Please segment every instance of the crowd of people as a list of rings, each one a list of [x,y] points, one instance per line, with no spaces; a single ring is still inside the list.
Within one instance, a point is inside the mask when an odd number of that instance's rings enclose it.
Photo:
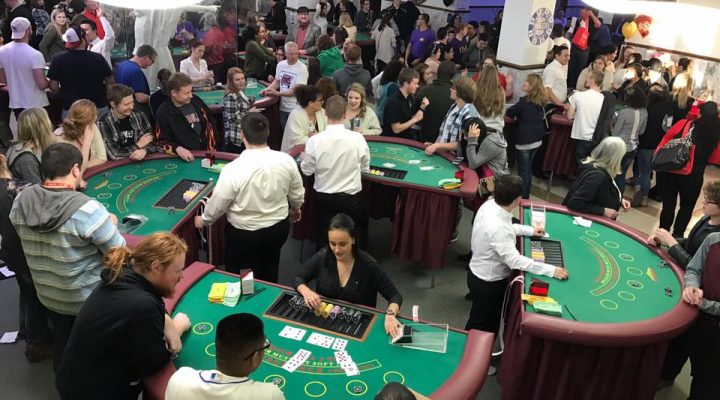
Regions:
[[[565,268],[533,261],[516,250],[516,235],[543,236],[542,231],[513,223],[512,212],[532,194],[533,165],[544,156],[551,112],[562,112],[571,122],[578,174],[562,203],[571,210],[616,219],[620,209],[648,206],[650,197],[662,200],[658,229],[647,242],[670,247],[670,254],[687,272],[683,300],[702,310],[699,322],[671,343],[662,378],[671,383],[689,356],[693,364],[693,391],[699,398],[711,392],[719,350],[704,352],[699,348],[718,338],[720,292],[714,292],[714,278],[702,273],[713,260],[720,215],[718,182],[704,183],[704,168],[712,161],[720,136],[717,105],[710,94],[695,96],[694,60],[682,57],[673,69],[656,58],[645,59],[627,44],[620,51],[610,40],[609,27],[588,8],[582,8],[577,24],[590,30],[589,41],[578,40],[564,23],[556,23],[543,72],[528,74],[513,94],[513,75],[500,72],[495,58],[503,14],[493,22],[464,21],[459,14],[436,30],[414,2],[396,0],[383,11],[373,1],[318,3],[312,19],[308,7],[297,8],[297,23],[287,27],[284,2],[269,0],[267,13],[222,5],[217,14],[202,17],[208,29],[201,33],[183,14],[173,39],[191,51],[175,73],[164,68],[156,74],[162,89],[153,91],[143,71],[154,65],[159,49],[140,44],[130,59],[113,66],[114,32],[97,1],[59,1],[48,10],[43,1],[4,0],[9,12],[2,28],[4,43],[0,48],[0,83],[7,84],[10,110],[17,120],[16,139],[0,159],[0,222],[2,258],[18,273],[21,328],[31,363],[53,357],[57,388],[64,398],[99,398],[111,391],[118,398],[138,397],[138,380],[157,371],[182,345],[180,337],[190,324],[185,315],[166,316],[162,302],[180,281],[187,246],[173,234],[157,232],[130,250],[117,229],[117,219],[95,200],[82,194],[84,169],[119,159],[142,160],[154,153],[166,153],[190,163],[196,151],[224,151],[239,154],[222,172],[202,214],[193,221],[199,230],[227,217],[225,269],[234,273],[251,264],[258,279],[277,283],[280,253],[292,223],[301,220],[305,193],[301,174],[314,177],[318,253],[305,263],[291,283],[311,309],[319,307],[321,295],[375,307],[378,292],[388,301],[384,330],[395,335],[403,297],[373,257],[365,251],[369,235],[361,176],[369,171],[370,152],[363,135],[397,137],[422,142],[427,155],[446,151],[462,158],[482,177],[495,178],[492,196],[466,205],[474,211],[467,279],[472,305],[466,328],[498,333],[504,292],[514,269],[567,280]],[[241,392],[245,398],[283,399],[278,389],[246,378],[259,364],[269,344],[260,318],[239,313],[221,320],[216,334],[217,370],[196,372],[185,366],[171,379],[167,394],[171,400]],[[653,171],[652,156],[664,140],[691,132],[695,156],[687,172]],[[270,121],[257,111],[246,91],[250,78],[268,83],[261,96],[279,98],[279,121]],[[221,127],[196,92],[219,81],[224,89]],[[683,238],[701,191],[705,217]],[[52,122],[47,112],[49,92],[60,100],[63,119]],[[245,54],[243,66],[232,64],[227,56],[229,41]],[[283,133],[280,150],[267,146],[272,123]],[[374,41],[374,58],[369,60],[358,39],[362,33]],[[510,149],[504,133],[506,117],[516,120]],[[286,151],[304,145],[299,167]],[[276,44],[270,32],[287,33],[283,45]],[[515,154],[517,175],[508,166],[508,154]],[[112,344],[112,357],[94,347]],[[244,24],[238,42],[237,15]],[[625,177],[632,166],[632,183]]]

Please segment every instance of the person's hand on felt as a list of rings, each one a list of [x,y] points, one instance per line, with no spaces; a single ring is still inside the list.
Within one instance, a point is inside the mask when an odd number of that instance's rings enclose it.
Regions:
[[[654,233],[649,236],[648,241],[647,239],[648,244],[654,245],[658,245],[663,244],[669,247],[671,247],[678,244],[678,241],[670,233],[670,232],[662,228],[657,228]]]
[[[603,215],[604,216],[607,218],[615,220],[618,216],[618,212],[616,210],[608,208],[604,208]]]
[[[203,229],[205,226],[202,216],[197,215],[199,216],[195,216],[194,220],[194,224],[195,228],[199,229]]]
[[[560,280],[565,280],[569,278],[568,273],[566,269],[562,267],[555,267],[555,271],[553,275],[553,278]]]
[[[192,162],[194,159],[194,157],[191,152],[183,147],[177,147],[175,151],[179,158],[180,158],[184,161],[188,162]]]
[[[700,305],[703,299],[703,294],[704,296],[703,290],[695,287],[686,287],[682,293],[682,300],[687,303],[691,305]]]
[[[401,325],[397,320],[395,316],[386,313],[384,322],[384,326],[386,333],[392,337],[396,336]]]
[[[631,202],[626,199],[622,199],[621,203],[621,207],[626,211],[630,209],[631,207]]]
[[[186,314],[182,313],[177,313],[173,319],[173,324],[179,333],[181,334],[188,330],[189,329],[191,324],[189,318]]]
[[[292,223],[296,223],[300,221],[302,216],[301,211],[300,209],[293,209],[292,207],[289,211],[289,221]]]
[[[149,133],[148,133],[141,136],[136,144],[136,146],[140,148],[144,148],[146,147],[153,142],[155,138],[153,134]]]
[[[438,144],[436,143],[426,143],[426,147],[424,151],[426,155],[430,156],[432,155],[436,152],[438,148]]]
[[[321,297],[317,293],[306,287],[305,286],[301,293],[300,293],[303,297],[306,304],[310,309],[315,310],[321,305]]]
[[[182,348],[181,334],[178,330],[173,321],[167,314],[165,318],[164,331],[164,338],[168,351],[174,354],[178,353]]]
[[[129,158],[136,161],[140,161],[144,159],[147,155],[147,151],[143,148],[142,148],[132,152],[129,156]]]
[[[476,138],[480,136],[480,130],[479,125],[474,123],[475,124],[471,124],[468,129],[468,137],[472,138]]]

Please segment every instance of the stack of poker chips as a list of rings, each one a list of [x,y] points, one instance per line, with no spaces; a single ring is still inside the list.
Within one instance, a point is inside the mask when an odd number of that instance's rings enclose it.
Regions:
[[[531,257],[533,261],[540,262],[544,262],[545,260],[545,255],[544,250],[541,243],[535,241],[531,241]]]

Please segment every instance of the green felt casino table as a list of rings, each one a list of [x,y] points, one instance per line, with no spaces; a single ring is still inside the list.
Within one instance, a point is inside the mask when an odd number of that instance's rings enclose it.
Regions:
[[[573,217],[579,215],[561,206],[547,204],[546,229],[550,236],[547,240],[561,241],[564,267],[568,270],[569,280],[560,281],[527,273],[521,274],[511,286],[505,326],[503,364],[498,380],[503,389],[503,399],[645,399],[652,399],[665,355],[668,341],[686,330],[697,315],[697,310],[680,301],[683,271],[662,251],[646,244],[646,236],[621,223],[597,216],[581,215],[593,223],[588,228],[573,224]],[[532,307],[521,304],[520,293],[527,293],[533,278],[549,282],[549,296],[562,305],[562,317],[538,313]],[[523,202],[520,214],[521,222],[531,224],[530,202]],[[530,240],[526,238],[521,241],[521,251],[531,256]]]
[[[224,90],[212,90],[210,91],[195,91],[194,93],[206,103],[211,110],[222,109],[223,99],[225,94]],[[267,85],[261,82],[257,82],[256,86],[252,88],[245,88],[245,94],[249,97],[254,97],[257,103],[262,105],[265,101],[265,97],[260,94],[261,91],[267,88]]]
[[[240,277],[215,270],[209,264],[195,263],[186,269],[184,281],[195,281],[178,288],[175,299],[166,304],[173,313],[183,312],[190,318],[192,327],[182,338],[184,347],[170,366],[145,383],[151,398],[159,398],[164,391],[167,379],[175,368],[189,366],[198,369],[215,369],[215,328],[220,319],[234,313],[245,312],[261,316],[265,325],[265,333],[273,345],[265,352],[262,365],[249,376],[258,381],[272,382],[278,385],[288,399],[345,399],[349,398],[372,399],[386,382],[396,381],[401,382],[419,392],[440,399],[474,399],[482,384],[487,370],[494,335],[475,331],[470,332],[449,330],[446,353],[428,352],[389,345],[383,326],[384,316],[381,311],[367,308],[377,317],[364,341],[351,339],[345,349],[357,364],[361,374],[348,377],[335,361],[333,351],[305,342],[312,332],[327,333],[295,324],[291,321],[273,319],[264,314],[267,309],[287,288],[255,281],[255,295],[244,297],[234,308],[212,303],[206,300],[212,283],[237,281]],[[292,374],[280,367],[301,348],[312,352],[309,359]],[[302,341],[284,338],[277,335],[287,325],[308,329]]]
[[[182,237],[190,247],[186,260],[187,264],[197,259],[198,239],[192,220],[201,199],[210,194],[219,174],[200,166],[201,160],[205,156],[205,152],[194,152],[195,161],[188,163],[178,158],[162,154],[155,154],[140,162],[135,162],[129,159],[112,161],[86,171],[85,178],[88,184],[85,194],[95,199],[105,206],[109,212],[115,215],[120,223],[130,215],[140,215],[147,218],[146,222],[123,233],[134,241],[138,237],[143,237],[156,232],[171,231]],[[183,180],[197,181],[206,183],[205,188],[190,202],[176,208],[171,213],[169,208],[155,206],[172,188]],[[213,226],[213,259],[217,262],[221,261],[224,245],[221,236],[224,226],[224,218],[220,223]],[[217,163],[226,163],[235,158],[234,154],[216,153]]]

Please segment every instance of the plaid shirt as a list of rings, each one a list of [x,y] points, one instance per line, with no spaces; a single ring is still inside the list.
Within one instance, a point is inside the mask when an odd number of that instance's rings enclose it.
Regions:
[[[468,118],[473,117],[479,117],[479,114],[472,103],[467,103],[460,109],[455,102],[450,108],[440,127],[440,135],[438,138],[437,142],[444,143],[451,143],[459,141],[463,121]]]
[[[140,137],[146,134],[154,134],[146,117],[143,113],[135,111],[128,117],[132,131],[128,132],[121,131],[120,122],[109,109],[98,121],[98,125],[106,147],[108,158],[112,160],[127,158],[133,152],[139,149],[136,144]],[[147,154],[160,151],[158,145],[154,142],[145,147]]]
[[[47,26],[50,24],[50,17],[46,10],[42,8],[32,8],[32,14],[36,25],[35,36],[43,36]]]
[[[240,135],[240,122],[243,116],[244,116],[248,113],[251,106],[250,101],[246,94],[241,91],[238,93],[231,93],[226,95],[223,100],[224,111],[223,112],[225,143],[230,143],[239,146],[244,146]]]

